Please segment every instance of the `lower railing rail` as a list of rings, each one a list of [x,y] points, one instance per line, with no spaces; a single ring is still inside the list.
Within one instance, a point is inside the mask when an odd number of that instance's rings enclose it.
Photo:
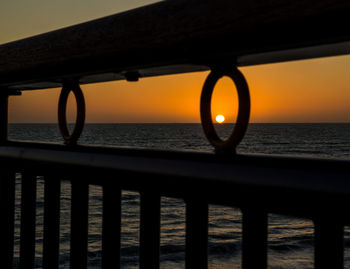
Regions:
[[[241,155],[230,156],[201,152],[171,152],[151,150],[110,148],[76,146],[72,147],[24,143],[10,143],[0,147],[0,159],[2,164],[0,184],[0,203],[3,215],[0,225],[2,235],[0,243],[0,258],[3,268],[13,268],[15,176],[17,172],[22,174],[20,252],[19,264],[21,268],[35,268],[35,258],[36,176],[44,175],[44,198],[43,268],[59,268],[59,248],[60,188],[61,180],[71,180],[71,227],[70,268],[86,268],[88,257],[88,201],[89,185],[100,185],[103,189],[102,268],[119,268],[121,259],[120,255],[121,219],[121,190],[131,190],[140,192],[140,268],[159,268],[160,260],[160,228],[161,196],[183,198],[186,204],[186,225],[185,262],[186,268],[208,268],[208,204],[226,205],[240,208],[243,215],[242,224],[242,268],[267,268],[267,249],[268,213],[276,213],[308,218],[315,222],[315,268],[344,268],[344,225],[350,224],[349,218],[344,207],[350,200],[350,161],[299,158],[275,156]]]

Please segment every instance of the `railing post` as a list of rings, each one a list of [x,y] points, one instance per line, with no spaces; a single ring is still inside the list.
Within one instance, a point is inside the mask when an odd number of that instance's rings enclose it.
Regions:
[[[2,237],[0,245],[0,258],[3,268],[12,268],[13,264],[14,233],[14,217],[15,195],[15,172],[10,170],[7,163],[2,165],[7,166],[7,170],[2,172],[0,176],[0,205],[1,211],[3,215],[0,225],[0,231],[2,231]],[[7,88],[0,88],[0,146],[6,143],[8,139],[8,99],[9,93]]]
[[[71,237],[70,268],[79,269],[87,268],[88,239],[88,199],[89,195],[88,188],[88,184],[84,182],[74,181],[72,182],[71,215]]]
[[[155,269],[159,268],[160,246],[160,197],[158,193],[146,192],[141,192],[140,198],[141,202],[140,219],[140,269],[146,269],[151,268]]]
[[[340,220],[336,217],[326,216],[327,217],[318,218],[314,220],[315,230],[315,245],[314,249],[315,269],[324,269],[328,268],[337,269],[342,269],[344,266],[344,226]]]
[[[29,268],[34,268],[35,262],[35,237],[36,215],[36,176],[31,174],[23,173],[22,176],[22,190],[21,213],[20,241],[20,268],[31,269]]]
[[[267,231],[268,227],[267,218],[267,213],[262,209],[254,208],[250,208],[242,209],[243,217],[243,227],[242,250],[242,268],[245,269],[257,268],[262,269],[267,269]]]
[[[58,268],[59,264],[59,235],[60,213],[60,180],[54,176],[45,177],[44,196],[44,230],[43,253],[43,269],[51,269]]]
[[[116,269],[120,268],[120,254],[121,232],[121,191],[119,186],[115,186],[111,184],[107,184],[103,186],[103,219],[102,242],[102,269],[112,268]]]
[[[15,173],[6,169],[5,171],[1,171],[0,178],[0,209],[2,213],[0,224],[1,237],[0,246],[0,254],[1,268],[13,268],[13,259],[14,237],[14,216],[15,194]]]
[[[205,200],[193,198],[186,200],[186,246],[185,267],[188,269],[195,268],[199,268],[204,269],[208,268],[208,204]]]
[[[0,87],[0,145],[6,143],[8,135],[8,94],[7,89],[1,89]]]

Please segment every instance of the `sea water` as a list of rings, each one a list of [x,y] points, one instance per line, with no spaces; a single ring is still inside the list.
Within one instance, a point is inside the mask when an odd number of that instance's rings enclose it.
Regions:
[[[350,159],[350,124],[250,124],[246,136],[238,148],[238,152],[247,153],[282,154],[317,157]],[[200,124],[87,124],[79,142],[83,144],[95,144],[182,150],[195,149],[213,151],[204,136]],[[268,232],[268,256],[269,268],[313,268],[313,224],[310,220],[270,214]],[[242,215],[239,209],[215,205],[209,205],[209,268],[241,268],[241,219]],[[185,203],[180,199],[161,197],[161,269],[184,268],[185,220]],[[139,194],[135,192],[122,191],[122,219],[121,252],[122,268],[138,268],[139,232]],[[102,188],[97,186],[89,186],[89,215],[88,260],[89,268],[99,268],[101,260],[102,199]],[[57,126],[53,124],[11,124],[9,130],[9,139],[34,140],[44,142],[62,142]],[[70,182],[62,182],[61,191],[60,248],[60,268],[69,268],[70,220]],[[42,261],[43,223],[43,178],[39,176],[37,188],[36,268],[41,268]],[[20,195],[21,177],[17,174],[16,185],[15,230],[15,267],[18,267],[20,220]],[[217,130],[222,137],[227,137],[232,130],[232,126],[228,124],[218,125]],[[345,249],[345,265],[350,268],[350,257],[349,248]],[[349,245],[350,235],[346,227],[345,234],[345,246]]]

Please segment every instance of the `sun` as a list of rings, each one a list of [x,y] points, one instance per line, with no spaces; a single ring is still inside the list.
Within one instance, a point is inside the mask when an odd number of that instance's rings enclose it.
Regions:
[[[225,121],[225,117],[224,116],[220,114],[221,115],[217,115],[216,117],[216,121],[219,123],[223,123]]]

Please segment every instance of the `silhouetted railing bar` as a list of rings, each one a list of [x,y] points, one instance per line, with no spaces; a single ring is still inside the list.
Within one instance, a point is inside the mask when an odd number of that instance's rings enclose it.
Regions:
[[[0,144],[4,144],[7,140],[8,132],[8,96],[6,90],[4,90],[0,88],[0,116]]]
[[[45,177],[44,196],[44,227],[43,250],[43,269],[53,269],[58,268],[59,264],[59,235],[60,213],[60,180],[53,176]]]
[[[40,168],[44,174],[53,169],[77,176],[72,178],[71,268],[85,268],[87,261],[88,193],[88,184],[105,186],[104,247],[105,257],[103,263],[107,264],[108,258],[115,251],[115,263],[118,263],[120,246],[118,241],[115,250],[109,247],[108,231],[119,225],[119,219],[109,226],[108,220],[120,210],[120,188],[141,192],[141,261],[144,268],[149,264],[153,268],[159,266],[159,229],[160,195],[185,199],[186,205],[186,268],[207,268],[208,222],[208,204],[210,203],[241,208],[243,213],[243,268],[266,268],[267,260],[267,213],[286,214],[315,220],[315,264],[320,268],[343,268],[343,224],[350,225],[350,218],[343,212],[338,210],[336,217],[328,216],[330,212],[347,204],[350,193],[350,161],[258,155],[237,155],[233,158],[224,159],[220,156],[202,152],[172,152],[152,150],[79,146],[69,148],[55,145],[9,142],[0,148],[0,161],[11,164],[7,166],[10,171],[13,163],[19,171],[25,171],[23,178],[23,190],[21,244],[21,264],[26,268],[31,268],[31,260],[34,248],[35,194],[35,177],[28,174]],[[109,242],[114,242],[121,230],[117,229]],[[332,210],[324,210],[326,203]],[[146,186],[155,186],[156,192]],[[90,175],[105,175],[109,173],[108,177]],[[195,186],[196,192],[189,192]],[[140,181],[142,175],[148,176]],[[111,184],[118,186],[110,188]],[[161,175],[162,181],[157,180]]]
[[[120,247],[121,239],[120,241],[121,231],[121,190],[117,187],[110,184],[103,185],[103,218],[102,241],[102,269],[116,268],[114,269],[120,268]]]
[[[267,231],[268,225],[267,220],[267,214],[262,210],[257,210],[253,208],[247,209],[242,209],[243,216],[242,239],[242,268],[245,269],[256,268],[267,269]]]
[[[64,146],[35,143],[11,142],[6,146],[0,146],[0,159],[10,159],[34,165],[50,164],[63,168],[68,165],[73,169],[83,167],[87,169],[106,170],[145,174],[166,175],[162,181],[169,184],[163,184],[161,189],[165,189],[175,180],[171,178],[189,178],[186,182],[177,182],[176,186],[181,185],[178,197],[183,197],[183,189],[195,178],[202,178],[208,186],[217,186],[221,191],[238,185],[253,186],[265,186],[274,192],[275,188],[280,188],[279,192],[292,188],[296,191],[303,190],[311,193],[318,192],[331,193],[345,195],[350,193],[350,183],[349,179],[350,169],[350,160],[332,160],[285,156],[244,154],[223,160],[220,156],[211,153],[201,152],[187,152],[156,150],[128,149],[122,148],[80,146],[68,151]],[[127,182],[130,187],[136,190],[140,188],[135,178],[128,178]],[[104,178],[90,180],[95,184],[103,184]],[[172,193],[178,188],[171,188]],[[169,167],[176,167],[176,169],[169,169]],[[283,173],[283,180],[280,179]],[[232,200],[227,197],[227,201]]]
[[[22,90],[24,86],[34,89],[40,88],[58,87],[64,78],[80,78],[82,82],[92,82],[121,79],[125,79],[125,71],[139,71],[142,77],[156,75],[181,73],[206,69],[208,64],[220,62],[224,59],[230,63],[236,63],[240,65],[258,64],[325,56],[331,56],[349,53],[349,38],[347,26],[350,4],[343,0],[330,0],[326,2],[317,0],[304,1],[302,8],[297,1],[288,0],[282,5],[275,1],[255,1],[251,2],[226,0],[216,1],[198,1],[178,0],[176,1],[160,1],[154,4],[58,30],[9,43],[0,45],[0,86],[11,86]],[[260,37],[263,31],[264,38]]]
[[[324,217],[317,218],[314,222],[315,226],[315,233],[314,231],[315,239],[314,251],[315,265],[315,269],[325,269],[329,268],[336,269],[340,269],[344,268],[344,226],[342,222],[333,217],[324,216]]]
[[[202,268],[204,269],[208,267],[208,206],[207,202],[200,200],[196,200],[195,193],[193,198],[185,200],[186,202],[186,243],[185,250],[186,248],[185,259],[185,265],[187,269],[194,268]]]
[[[0,209],[2,213],[0,224],[1,237],[0,244],[0,252],[1,268],[9,269],[10,268],[12,269],[13,259],[14,237],[14,214],[15,192],[15,173],[10,170],[2,170],[0,173]]]
[[[20,268],[34,268],[35,262],[35,238],[36,216],[36,185],[37,177],[27,172],[22,173],[22,179],[21,181],[22,185],[21,210],[21,215],[20,238]]]
[[[140,197],[141,206],[140,209],[140,268],[143,269],[153,268],[155,269],[159,268],[160,248],[160,198],[159,194],[149,191],[147,192],[141,192]]]
[[[71,236],[70,263],[70,267],[74,269],[79,268],[86,268],[87,266],[88,237],[88,196],[89,196],[87,183],[72,180],[71,184],[72,188],[71,195],[72,195],[71,202]]]

